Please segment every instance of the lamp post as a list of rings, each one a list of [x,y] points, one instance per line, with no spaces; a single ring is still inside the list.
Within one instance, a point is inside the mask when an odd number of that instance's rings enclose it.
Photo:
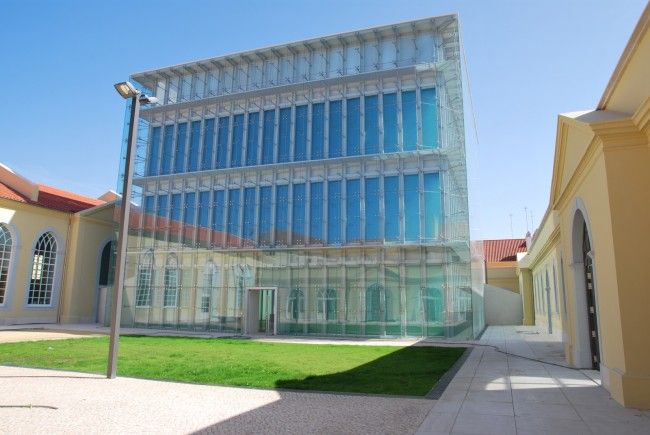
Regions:
[[[117,252],[113,291],[110,337],[109,352],[107,368],[107,378],[114,379],[117,373],[117,360],[119,340],[119,331],[121,319],[122,291],[124,282],[128,229],[129,225],[130,205],[133,171],[133,167],[137,136],[137,125],[141,103],[146,104],[153,104],[157,102],[157,98],[148,96],[137,90],[129,81],[116,84],[114,86],[118,93],[125,99],[131,99],[131,109],[124,171],[124,175],[117,245]]]

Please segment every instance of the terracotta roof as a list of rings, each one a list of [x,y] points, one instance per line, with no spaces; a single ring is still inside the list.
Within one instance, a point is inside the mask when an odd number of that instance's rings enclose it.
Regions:
[[[37,201],[33,201],[0,181],[0,198],[3,198],[15,201],[44,207],[50,209],[66,212],[75,213],[99,205],[104,204],[104,201],[80,195],[45,185],[39,184],[39,192]]]
[[[522,238],[523,239],[508,239],[488,240],[484,240],[484,254],[486,262],[495,262],[516,261],[516,254],[522,252],[526,252],[526,240]]]

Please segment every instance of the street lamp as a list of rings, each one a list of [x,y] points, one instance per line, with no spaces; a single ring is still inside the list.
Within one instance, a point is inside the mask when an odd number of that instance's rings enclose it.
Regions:
[[[133,166],[137,136],[137,125],[139,114],[140,104],[155,104],[159,99],[148,96],[137,90],[129,81],[114,84],[114,86],[118,93],[125,99],[131,99],[131,111],[125,162],[119,227],[118,231],[117,252],[113,292],[110,337],[109,352],[107,370],[107,378],[115,378],[117,371],[117,363],[119,331],[121,319],[121,309],[122,291],[124,280],[129,217],[130,213],[130,201],[132,184]]]

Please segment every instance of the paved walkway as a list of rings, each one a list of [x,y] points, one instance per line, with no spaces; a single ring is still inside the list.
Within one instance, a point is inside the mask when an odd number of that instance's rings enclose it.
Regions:
[[[636,435],[650,434],[650,411],[641,411],[624,408],[614,401],[600,384],[599,373],[591,370],[579,371],[505,355],[489,347],[476,347],[430,412],[419,429],[417,434],[596,434],[613,435],[632,434]],[[540,333],[534,328],[518,327],[489,327],[479,343],[493,345],[510,353],[564,365],[562,346],[559,337]]]

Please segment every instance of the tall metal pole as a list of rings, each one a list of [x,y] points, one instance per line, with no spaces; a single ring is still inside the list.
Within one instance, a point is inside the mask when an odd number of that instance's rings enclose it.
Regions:
[[[139,114],[140,92],[131,98],[131,108],[130,121],[126,154],[119,227],[117,245],[117,255],[113,290],[111,324],[109,352],[107,370],[107,378],[112,379],[116,377],[121,315],[122,296],[125,272],[125,266],[130,210],[130,205],[134,159],[137,136],[137,125]]]

